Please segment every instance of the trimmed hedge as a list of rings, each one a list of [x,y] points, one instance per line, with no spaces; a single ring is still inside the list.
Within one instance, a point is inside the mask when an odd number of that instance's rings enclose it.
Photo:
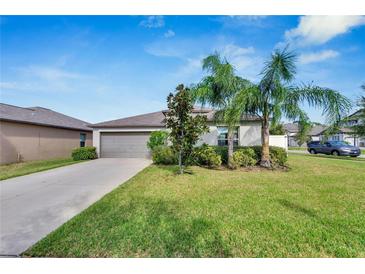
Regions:
[[[190,162],[191,162],[200,166],[207,166],[211,168],[215,168],[219,167],[222,163],[221,158],[221,156],[215,152],[214,148],[207,145],[208,144],[203,144],[203,145],[199,147],[195,147],[191,156]]]
[[[95,159],[97,158],[96,147],[88,146],[84,147],[82,147],[74,149],[73,150],[71,155],[74,161],[75,160],[86,160]]]
[[[228,148],[221,146],[211,146],[204,144],[202,146],[194,148],[193,152],[188,161],[190,164],[195,165],[205,166],[213,168],[218,167],[222,164],[227,164],[228,158]],[[234,147],[233,162],[234,167],[237,168],[241,166],[246,167],[255,165],[261,160],[261,146],[238,146]],[[152,159],[154,164],[173,165],[178,164],[177,154],[168,146],[156,146],[152,152]],[[279,166],[285,166],[287,159],[287,154],[284,148],[270,146],[270,155],[272,164],[274,167]]]
[[[243,149],[236,150],[233,154],[233,160],[232,167],[234,168],[243,167],[247,167],[256,165],[258,162],[257,156],[255,152],[252,148],[241,148]]]
[[[154,148],[152,152],[152,160],[154,164],[173,165],[177,164],[178,162],[176,152],[175,154],[171,147],[167,146],[158,146]]]
[[[270,146],[270,155],[272,163],[275,166],[285,166],[285,165],[287,161],[287,154],[285,150],[285,149],[278,147],[274,146]],[[227,164],[228,160],[228,148],[224,146],[213,146],[214,150],[221,156],[222,162],[223,164]],[[258,162],[261,158],[261,151],[262,147],[260,146],[236,146],[235,148],[234,146],[234,151],[250,148],[254,150],[255,154],[255,158]]]

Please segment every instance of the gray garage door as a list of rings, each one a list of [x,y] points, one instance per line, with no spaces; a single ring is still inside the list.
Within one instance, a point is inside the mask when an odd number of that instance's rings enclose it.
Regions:
[[[101,133],[101,145],[100,149],[101,153],[101,157],[108,158],[146,158],[150,157],[150,154],[146,144],[149,138],[150,132],[113,132],[107,133],[103,132],[105,133]]]

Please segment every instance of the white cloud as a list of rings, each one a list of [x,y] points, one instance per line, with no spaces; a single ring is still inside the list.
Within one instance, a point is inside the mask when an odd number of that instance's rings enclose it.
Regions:
[[[301,64],[306,64],[324,61],[325,60],[337,57],[339,54],[339,52],[332,50],[322,50],[324,51],[301,54],[298,59]]]
[[[168,30],[168,31],[164,33],[164,37],[166,38],[170,38],[174,36],[175,36],[175,32],[172,30]]]
[[[139,25],[148,28],[160,28],[164,26],[165,24],[163,16],[148,16],[146,19],[141,21]]]
[[[16,82],[12,81],[14,82],[0,82],[0,89],[3,91],[19,91],[23,92],[32,91],[47,91],[47,87],[43,84],[32,82],[28,82],[18,81]]]
[[[27,75],[40,78],[44,80],[50,81],[65,80],[70,79],[68,80],[84,78],[84,76],[80,74],[67,71],[56,67],[38,66],[31,65],[23,68],[18,68],[18,71],[22,72]]]
[[[285,37],[288,42],[299,46],[318,45],[323,44],[337,36],[349,32],[353,28],[365,24],[365,16],[301,16],[300,19],[299,25],[295,28],[285,31]]]
[[[49,92],[70,92],[77,91],[80,85],[88,84],[94,77],[73,72],[54,66],[29,65],[28,66],[13,68],[12,78],[4,81],[0,83],[0,89],[10,91]]]
[[[242,57],[244,55],[253,54],[255,51],[256,50],[252,47],[243,48],[238,46],[234,44],[228,44],[221,48],[221,55],[227,58],[228,59],[233,59]]]
[[[245,15],[241,16],[225,16],[219,17],[218,21],[222,22],[224,27],[234,28],[246,26],[255,27],[264,27],[265,25],[264,20],[265,20],[267,16],[260,16],[254,15],[256,16],[248,15]]]
[[[180,80],[181,81],[182,80],[187,84],[191,83],[192,82],[196,82],[201,78],[202,74],[202,59],[205,57],[200,57],[196,58],[189,58],[179,67],[178,67],[177,71],[173,73],[173,76]]]
[[[245,47],[247,48],[240,47],[234,44],[228,44],[218,49],[221,55],[226,58],[228,62],[232,64],[236,70],[239,76],[246,78],[250,80],[255,80],[261,69],[263,63],[263,59],[259,55],[255,54],[255,49],[252,47]]]
[[[192,55],[192,50],[194,50],[194,46],[196,45],[195,41],[187,40],[181,40],[177,41],[176,39],[161,39],[163,40],[158,40],[145,46],[145,51],[149,54],[159,57],[168,57],[185,58]]]
[[[238,75],[242,77],[250,80],[255,81],[261,69],[262,63],[262,58],[256,55],[254,47],[240,47],[232,43],[218,46],[197,57],[193,58],[186,58],[184,63],[181,65],[173,75],[182,80],[186,82],[196,82],[200,80],[203,75],[202,66],[202,60],[210,54],[216,51],[230,63],[235,69]]]
[[[15,89],[17,87],[17,83],[15,82],[0,82],[0,89]]]

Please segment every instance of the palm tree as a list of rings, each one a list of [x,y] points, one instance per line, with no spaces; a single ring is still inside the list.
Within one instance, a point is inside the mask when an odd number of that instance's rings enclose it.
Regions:
[[[226,125],[228,130],[227,136],[228,146],[228,166],[231,167],[233,151],[233,136],[235,127],[239,124],[242,112],[240,108],[234,108],[233,100],[236,98],[238,92],[249,82],[235,75],[233,66],[228,63],[226,59],[220,57],[219,54],[216,53],[207,57],[203,61],[203,70],[209,73],[209,75],[203,78],[200,83],[192,87],[192,95],[196,102],[201,103],[202,106],[208,104],[216,109],[215,115],[215,119],[219,122]]]
[[[350,109],[351,105],[350,101],[339,92],[331,89],[310,85],[306,85],[298,86],[292,85],[296,72],[296,55],[285,48],[283,51],[277,50],[272,54],[270,59],[265,63],[261,80],[258,84],[245,85],[234,100],[235,104],[248,113],[255,114],[261,117],[262,131],[261,135],[262,143],[262,149],[260,165],[264,167],[271,167],[269,148],[269,128],[270,118],[274,124],[283,116],[292,120],[296,119],[301,120],[306,119],[307,115],[300,107],[301,103],[306,103],[310,106],[323,108],[323,115],[327,118],[327,122],[334,123],[340,121],[342,114],[344,114]]]

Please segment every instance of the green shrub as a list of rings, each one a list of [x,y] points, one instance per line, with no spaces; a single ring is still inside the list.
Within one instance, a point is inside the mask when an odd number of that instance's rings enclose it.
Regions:
[[[220,155],[222,163],[226,165],[228,162],[228,148],[224,146],[211,146],[218,155]]]
[[[285,166],[285,165],[287,161],[287,154],[285,150],[285,149],[279,147],[271,146],[270,147],[270,154],[271,160],[274,166]],[[213,146],[214,150],[221,156],[222,162],[223,164],[227,164],[228,160],[228,148],[224,146]],[[236,146],[238,147],[234,147],[234,151],[241,150],[239,149],[251,148],[255,153],[257,161],[261,160],[261,151],[262,147],[260,146]]]
[[[270,149],[270,155],[272,163],[277,166],[285,166],[285,165],[287,162],[287,153],[285,150],[285,149],[279,147],[271,146]]]
[[[207,145],[208,144],[203,144],[202,146],[194,148],[191,158],[191,162],[198,165],[203,166],[207,166],[213,168],[219,167],[222,163],[221,158],[221,156],[215,152],[214,148]]]
[[[91,146],[85,146],[87,147],[82,147],[74,149],[71,156],[72,156],[73,160],[85,160],[96,159],[97,157],[96,148]]]
[[[166,145],[167,141],[168,134],[166,131],[162,131],[153,131],[151,134],[147,143],[147,146],[150,150],[154,150],[157,146],[161,146]]]
[[[243,167],[253,166],[256,165],[258,161],[257,156],[255,152],[252,148],[246,147],[248,148],[242,148],[238,150],[236,150],[233,154],[233,163],[232,163],[234,168]]]
[[[177,156],[174,152],[171,147],[165,146],[158,146],[154,148],[152,152],[152,160],[154,164],[172,165],[177,164]]]

